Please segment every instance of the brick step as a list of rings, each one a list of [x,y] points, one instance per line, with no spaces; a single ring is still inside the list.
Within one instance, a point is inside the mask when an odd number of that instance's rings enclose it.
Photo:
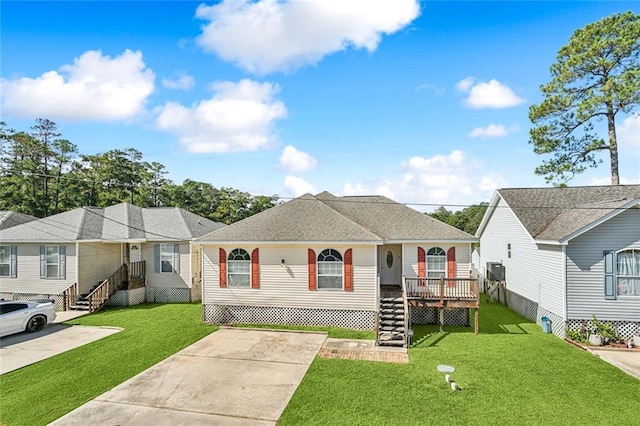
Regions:
[[[383,315],[398,315],[396,314],[404,315],[404,310],[401,308],[397,308],[399,309],[384,309],[380,310],[380,314]]]
[[[401,297],[393,297],[391,298],[384,298],[380,299],[381,303],[403,303],[403,298]]]
[[[393,332],[400,332],[404,333],[405,329],[403,326],[392,326],[388,325],[390,326],[381,326],[379,329],[379,331],[384,332],[382,331]]]
[[[404,346],[404,341],[402,340],[389,340],[387,341],[378,341],[378,345],[381,346]]]
[[[378,336],[378,340],[381,341],[399,340],[403,340],[404,339],[404,335],[403,333],[391,332],[380,332]]]
[[[88,305],[74,305],[69,307],[70,310],[83,311],[89,311],[90,309]]]
[[[396,314],[398,315],[390,314],[384,314],[380,316],[381,321],[388,320],[404,320],[404,314]]]

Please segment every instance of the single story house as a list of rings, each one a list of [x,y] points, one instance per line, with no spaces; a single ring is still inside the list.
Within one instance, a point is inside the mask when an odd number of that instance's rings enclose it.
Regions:
[[[196,239],[194,243],[202,245],[203,308],[205,321],[216,323],[267,323],[333,326],[372,330],[376,327],[382,293],[399,291],[406,277],[433,279],[463,277],[468,280],[471,268],[470,259],[472,243],[478,241],[475,237],[383,196],[334,196],[326,191],[316,195],[306,194]],[[414,313],[414,322],[419,314],[417,309]]]
[[[486,276],[488,263],[503,265],[508,306],[538,323],[543,315],[551,319],[553,332],[564,338],[567,328],[576,329],[595,315],[598,320],[611,322],[621,336],[627,337],[640,334],[640,185],[619,185],[613,186],[563,187],[508,189],[496,190],[476,234],[480,239],[480,268]]]
[[[77,285],[77,294],[86,293],[109,277],[125,263],[137,266],[136,279],[144,279],[141,301],[187,301],[200,299],[199,276],[199,255],[190,242],[193,238],[204,235],[225,226],[179,208],[142,208],[127,203],[123,203],[104,208],[84,207],[36,220],[0,231],[0,249],[11,252],[8,268],[0,269],[0,296],[10,299],[60,295],[72,286]]]

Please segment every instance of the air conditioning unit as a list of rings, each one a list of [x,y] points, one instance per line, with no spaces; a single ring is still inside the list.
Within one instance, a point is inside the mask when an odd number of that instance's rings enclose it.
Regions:
[[[505,266],[498,262],[487,262],[486,267],[486,278],[491,281],[505,281]]]

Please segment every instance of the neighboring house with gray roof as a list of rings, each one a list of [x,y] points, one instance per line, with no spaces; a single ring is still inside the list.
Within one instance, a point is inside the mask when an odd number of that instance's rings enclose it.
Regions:
[[[383,196],[352,196],[338,197],[326,192],[315,195],[306,194],[199,238],[194,243],[202,245],[203,267],[203,305],[205,321],[217,323],[231,322],[330,325],[374,330],[381,289],[399,289],[404,277],[464,277],[469,279],[471,247],[475,237]]]
[[[7,298],[43,295],[48,296],[58,295],[76,283],[80,294],[87,292],[98,283],[104,281],[124,263],[146,262],[144,275],[146,293],[141,296],[150,301],[171,301],[199,299],[200,289],[192,283],[199,284],[200,269],[199,254],[191,244],[191,240],[225,226],[179,208],[141,208],[127,203],[123,203],[105,208],[87,207],[79,208],[5,229],[0,230],[0,247],[8,249],[11,255],[6,265],[0,263],[0,294]]]
[[[627,337],[640,333],[640,185],[619,185],[615,186],[563,187],[510,189],[499,189],[494,195],[476,234],[480,239],[480,268],[486,271],[487,262],[502,263],[505,269],[506,294],[509,306],[532,320],[540,322],[542,315],[552,319],[554,333],[564,338],[567,328],[576,329],[595,315],[600,320],[612,322],[620,334]]]
[[[17,212],[11,211],[0,211],[0,230],[9,228],[18,225],[32,221],[37,219],[36,217],[29,215]]]

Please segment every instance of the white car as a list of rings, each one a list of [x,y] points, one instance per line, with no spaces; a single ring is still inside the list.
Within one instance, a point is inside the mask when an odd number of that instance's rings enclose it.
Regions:
[[[0,301],[0,337],[24,331],[31,332],[36,332],[42,330],[46,324],[52,322],[56,316],[53,300],[45,299],[40,300],[28,301]]]

